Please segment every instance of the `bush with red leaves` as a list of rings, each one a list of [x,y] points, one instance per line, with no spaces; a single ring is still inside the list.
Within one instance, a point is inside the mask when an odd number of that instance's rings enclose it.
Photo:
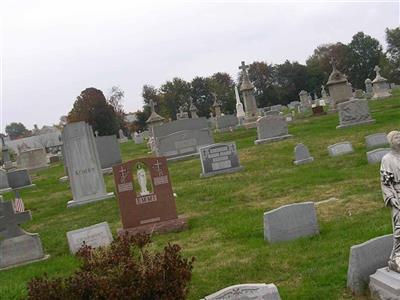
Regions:
[[[32,279],[28,284],[28,299],[35,300],[73,300],[96,299],[100,300],[116,299],[153,300],[178,300],[186,298],[194,261],[194,258],[186,259],[181,256],[181,248],[175,244],[165,246],[162,252],[153,252],[148,250],[146,246],[151,242],[149,235],[140,234],[132,237],[124,236],[116,238],[109,247],[101,247],[95,250],[88,246],[84,246],[76,253],[81,262],[79,269],[69,277],[64,279],[58,278],[48,278],[46,274],[42,277]]]

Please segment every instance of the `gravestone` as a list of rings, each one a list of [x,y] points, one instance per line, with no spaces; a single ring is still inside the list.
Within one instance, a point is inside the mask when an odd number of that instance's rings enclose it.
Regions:
[[[58,155],[52,155],[48,157],[50,165],[51,164],[52,164],[56,163],[60,161],[60,156]]]
[[[118,141],[121,143],[127,142],[128,140],[128,139],[124,134],[123,130],[121,129],[119,129],[118,133],[119,137]]]
[[[186,218],[178,217],[169,174],[166,157],[153,157],[133,160],[128,162],[113,166],[113,172],[118,198],[122,224],[123,228],[118,230],[118,234],[123,234],[126,232],[130,234],[135,234],[139,232],[156,232],[177,231],[182,230],[187,227],[187,222]]]
[[[21,224],[32,219],[31,212],[27,211],[17,213],[15,212],[11,201],[4,202],[2,198],[0,198],[0,269],[8,268],[19,265],[40,260],[47,258],[44,254],[41,242],[38,234],[31,234],[22,230],[19,226]]]
[[[370,151],[366,153],[367,155],[367,160],[369,164],[371,164],[380,163],[384,155],[385,155],[391,151],[391,148],[379,148]]]
[[[21,189],[26,188],[35,187],[35,184],[32,184],[31,179],[30,177],[27,169],[18,169],[7,172],[7,176],[9,184],[12,189]]]
[[[373,273],[370,277],[369,290],[370,288],[371,299],[382,300],[395,300],[400,299],[400,273],[389,269],[388,267],[378,269],[374,274]]]
[[[368,104],[367,100],[361,99],[353,99],[348,101],[344,102],[338,104],[337,107],[339,111],[339,118],[340,124],[335,128],[344,128],[357,125],[370,124],[376,122],[373,120],[369,111]]]
[[[318,105],[314,107],[312,107],[312,112],[314,117],[315,116],[325,115],[328,114],[324,111],[324,107],[319,105]]]
[[[338,70],[337,71],[335,59],[331,58],[332,71],[330,75],[326,84],[329,90],[329,94],[332,100],[332,109],[336,109],[337,105],[340,103],[348,101],[352,98],[352,89],[347,80],[347,77]]]
[[[301,144],[297,144],[294,150],[295,154],[295,157],[294,164],[297,165],[309,163],[314,161],[314,159],[310,154],[308,149],[305,145],[300,143]]]
[[[317,219],[316,210],[313,202],[306,202],[302,203],[297,203],[283,206],[265,213],[264,214],[264,239],[269,241],[270,243],[294,240],[301,237],[313,236],[319,234],[319,227]]]
[[[256,124],[257,118],[259,117],[257,104],[254,93],[255,89],[249,78],[247,70],[249,67],[243,60],[239,68],[242,72],[242,82],[240,88],[242,95],[244,103],[245,111],[244,126],[247,128],[254,128]]]
[[[18,156],[17,159],[17,164],[18,168],[25,169],[29,169],[27,170],[32,171],[42,169],[47,167],[47,156],[44,148],[36,148],[34,149],[30,149],[26,151],[21,152]]]
[[[281,300],[277,287],[273,284],[242,284],[230,286],[210,295],[201,300],[229,300],[227,299],[236,300],[270,300]]]
[[[351,153],[355,152],[354,151],[354,150],[351,143],[349,142],[341,142],[329,146],[327,147],[329,155],[333,157]]]
[[[255,142],[256,145],[266,143],[268,143],[288,138],[292,137],[292,135],[288,134],[288,126],[285,117],[281,116],[275,116],[271,115],[269,116],[262,117],[257,120],[257,132],[258,138]]]
[[[62,133],[64,161],[68,172],[68,176],[73,197],[73,200],[68,202],[67,207],[73,207],[97,201],[108,199],[113,197],[113,193],[107,193],[105,186],[98,153],[95,140],[91,126],[83,122],[77,122],[73,123],[68,123],[64,128]]]
[[[375,66],[374,71],[376,72],[376,76],[374,80],[372,81],[373,87],[373,95],[372,99],[381,99],[386,98],[391,96],[390,92],[389,91],[389,86],[386,78],[382,77],[380,74],[380,70],[379,66]]]
[[[10,188],[7,176],[7,172],[3,169],[0,169],[0,194],[2,194],[11,191],[12,189]]]
[[[365,95],[367,99],[371,99],[373,95],[373,88],[371,79],[367,78],[364,83],[365,83],[366,92]]]
[[[134,132],[133,137],[135,145],[136,144],[140,144],[144,143],[144,135],[141,133]]]
[[[111,135],[107,136],[99,136],[95,138],[96,146],[98,153],[101,167],[103,170],[107,169],[111,169],[114,164],[117,164],[122,162],[119,144],[116,135]]]
[[[102,246],[108,246],[113,240],[113,238],[109,226],[107,222],[103,222],[91,226],[71,231],[67,232],[67,237],[69,246],[71,253],[75,254],[84,244],[93,248],[96,248]]]
[[[3,166],[5,170],[9,170],[13,168],[13,165],[11,160],[10,157],[9,149],[7,145],[5,143],[3,135],[1,138],[2,142],[2,154]]]
[[[243,167],[240,165],[238,156],[237,155],[236,145],[233,141],[232,143],[223,143],[215,144],[203,147],[199,149],[201,161],[202,169],[202,174],[199,175],[202,177],[208,177],[224,173],[231,173],[243,170]]]
[[[234,129],[238,126],[239,122],[237,117],[233,115],[225,115],[223,116],[217,117],[215,121],[216,129],[217,131],[222,132]]]
[[[389,144],[389,142],[387,138],[387,134],[385,133],[377,133],[375,134],[369,135],[365,137],[366,145],[367,148],[369,149],[377,147],[386,146],[390,145]]]
[[[359,295],[363,294],[368,286],[369,280],[369,276],[373,274],[378,269],[387,266],[389,258],[393,245],[393,234],[389,234],[383,236],[377,237],[360,244],[352,246],[350,250],[347,278],[347,286],[355,295]]]

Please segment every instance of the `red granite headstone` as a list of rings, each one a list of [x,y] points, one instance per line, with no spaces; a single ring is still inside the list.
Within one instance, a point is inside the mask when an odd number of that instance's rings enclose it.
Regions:
[[[168,170],[167,161],[165,157],[156,157],[137,159],[113,166],[113,171],[123,228],[118,231],[119,235],[127,231],[131,234],[142,232],[154,232],[177,231],[184,229],[187,224],[187,220],[177,216],[175,201],[172,190],[171,182]]]

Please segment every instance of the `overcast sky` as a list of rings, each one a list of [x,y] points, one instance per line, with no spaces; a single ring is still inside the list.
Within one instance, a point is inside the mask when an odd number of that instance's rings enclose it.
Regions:
[[[361,31],[378,39],[385,48],[385,29],[399,26],[400,12],[399,1],[257,1],[149,1],[29,0],[0,0],[1,102],[1,132],[9,122],[21,122],[30,130],[35,123],[40,126],[58,123],[60,116],[65,115],[71,110],[73,103],[82,90],[88,87],[97,87],[107,95],[112,85],[119,85],[125,92],[124,106],[127,113],[142,108],[141,90],[144,83],[158,87],[167,80],[177,76],[189,81],[195,76],[209,76],[218,71],[229,72],[235,79],[241,59],[249,63],[256,60],[280,64],[286,59],[303,63],[318,45],[337,41],[348,43],[354,34]]]

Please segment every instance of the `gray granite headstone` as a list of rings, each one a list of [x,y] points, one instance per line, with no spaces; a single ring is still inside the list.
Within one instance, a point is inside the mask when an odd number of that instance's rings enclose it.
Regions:
[[[184,130],[180,131],[164,136],[156,138],[156,156],[166,156],[168,160],[175,160],[182,159],[193,156],[198,156],[198,148],[202,146],[213,144],[213,137],[209,128],[205,128],[198,130]],[[193,120],[199,120],[197,119],[190,119]]]
[[[346,154],[353,153],[354,151],[354,150],[351,143],[349,142],[340,142],[342,143],[338,143],[328,146],[328,152],[330,156],[338,156]]]
[[[15,213],[11,201],[4,202],[2,198],[0,198],[0,269],[7,268],[43,259],[45,258],[41,242],[38,234],[33,234],[27,233],[20,228],[19,225],[32,219],[30,211]]]
[[[233,129],[235,129],[237,125],[238,127],[239,122],[237,117],[234,115],[225,115],[223,116],[217,117],[215,121],[216,129],[221,132],[226,131]]]
[[[303,203],[297,203],[283,206],[265,213],[264,214],[264,239],[272,243],[293,240],[302,237],[311,236],[319,234],[319,227],[317,219],[316,210],[313,202],[305,202]]]
[[[107,222],[103,222],[91,226],[71,231],[67,232],[67,237],[69,246],[71,253],[75,254],[84,244],[93,248],[96,248],[100,246],[108,246],[113,240],[113,238],[109,226]]]
[[[136,131],[132,136],[134,140],[135,145],[136,144],[140,144],[144,143],[144,134],[140,133],[136,133]]]
[[[186,119],[173,121],[168,123],[164,123],[163,125],[154,127],[154,137],[158,137],[165,136],[181,131],[186,130],[200,130],[205,128],[209,128],[208,120],[203,117],[199,117],[201,118],[190,119]]]
[[[7,172],[8,181],[11,188],[14,189],[19,189],[33,187],[36,185],[32,184],[30,176],[27,169],[18,169]]]
[[[363,99],[351,99],[353,100],[346,101],[338,104],[337,106],[339,113],[339,118],[340,124],[335,128],[344,128],[357,125],[370,124],[376,122],[373,120],[369,111],[368,104],[367,100]]]
[[[44,148],[36,148],[34,149],[30,149],[26,151],[21,152],[18,156],[17,158],[17,162],[18,168],[31,170],[29,171],[42,169],[47,167],[47,156]]]
[[[391,149],[389,148],[377,148],[379,149],[372,150],[366,153],[367,155],[367,160],[369,164],[371,164],[380,163],[384,155],[385,155],[391,151]]]
[[[108,199],[113,197],[113,193],[107,193],[101,168],[100,161],[92,129],[89,125],[84,122],[76,122],[74,123],[68,123],[64,128],[62,133],[63,147],[63,151],[65,163],[68,170],[68,176],[73,197],[73,200],[68,202],[67,207],[71,207],[81,205],[92,202]]]
[[[358,295],[363,294],[368,286],[369,280],[369,276],[373,274],[378,269],[387,266],[389,258],[393,245],[393,234],[389,234],[383,236],[377,237],[360,244],[352,246],[350,249],[349,261],[347,277],[347,286],[354,294]]]
[[[3,169],[0,169],[0,194],[2,194],[11,191],[12,189],[10,188],[7,176],[7,172]]]
[[[258,138],[255,142],[256,145],[266,143],[268,143],[288,138],[292,137],[292,135],[288,134],[288,126],[286,120],[284,116],[280,116],[268,115],[269,116],[262,117],[257,120],[257,134]]]
[[[122,162],[119,144],[116,135],[110,135],[108,136],[99,136],[95,138],[97,150],[99,155],[100,163],[102,169],[106,169],[110,168],[114,165]]]
[[[205,297],[205,298],[201,300],[252,300],[250,299],[259,300],[281,300],[277,287],[273,284],[266,284],[244,284],[234,285],[223,289],[215,293]]]
[[[377,147],[385,146],[389,145],[389,142],[387,138],[387,134],[385,133],[377,133],[375,134],[369,135],[365,137],[366,145],[367,148],[369,149]]]
[[[199,149],[202,167],[202,172],[201,177],[208,177],[224,173],[231,173],[240,171],[244,168],[240,165],[235,143],[220,143],[202,147]]]
[[[300,143],[301,144],[297,144],[294,150],[295,154],[295,158],[294,163],[296,165],[309,163],[314,161],[314,159],[310,154],[308,149],[305,145]]]

